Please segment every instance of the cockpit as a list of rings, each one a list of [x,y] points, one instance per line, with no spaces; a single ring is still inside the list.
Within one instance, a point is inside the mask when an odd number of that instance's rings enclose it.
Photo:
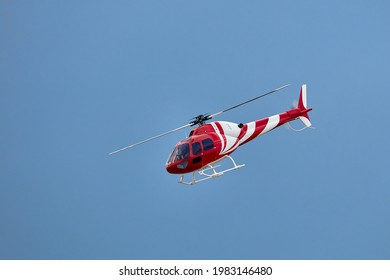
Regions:
[[[175,148],[170,157],[168,161],[168,164],[178,161],[178,160],[182,160],[187,158],[190,157],[190,148],[188,143],[183,143],[185,144],[177,145]]]
[[[210,138],[195,140],[190,138],[183,141],[177,145],[171,154],[167,162],[167,165],[178,162],[182,162],[177,166],[182,169],[186,167],[189,159],[192,163],[196,163],[201,161],[201,157],[202,153],[210,150],[214,148],[214,143]],[[183,161],[187,159],[187,161]]]

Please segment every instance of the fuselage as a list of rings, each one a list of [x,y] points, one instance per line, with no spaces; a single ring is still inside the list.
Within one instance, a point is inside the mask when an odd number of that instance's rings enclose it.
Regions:
[[[244,124],[240,124],[224,121],[217,121],[202,125],[194,129],[190,132],[189,137],[177,143],[166,164],[166,168],[169,173],[176,174],[183,174],[196,171],[211,163],[215,162],[234,152],[240,146],[288,122],[296,119],[307,114],[312,108],[306,109],[295,108],[286,112],[266,118]]]

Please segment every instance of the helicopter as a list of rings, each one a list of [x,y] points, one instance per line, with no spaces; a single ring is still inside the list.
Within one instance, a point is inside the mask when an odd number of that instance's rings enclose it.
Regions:
[[[289,83],[251,99],[228,108],[213,114],[202,114],[195,117],[187,124],[139,142],[109,153],[111,155],[150,141],[188,127],[195,127],[190,132],[188,137],[178,142],[168,158],[166,165],[167,173],[180,175],[179,183],[187,185],[193,185],[200,182],[222,176],[225,173],[244,167],[246,164],[236,164],[235,160],[230,155],[241,146],[266,133],[282,125],[298,119],[302,121],[304,125],[304,129],[312,126],[308,113],[312,108],[307,108],[307,89],[306,84],[301,85],[299,100],[290,110],[265,118],[246,123],[236,123],[225,121],[206,122],[219,115],[283,89],[289,86]],[[232,166],[219,171],[220,164],[226,161],[230,161]],[[190,180],[184,179],[187,175],[191,176]]]

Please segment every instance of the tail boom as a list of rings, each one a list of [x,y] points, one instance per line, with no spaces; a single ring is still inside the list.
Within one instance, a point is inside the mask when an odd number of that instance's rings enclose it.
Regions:
[[[210,123],[220,140],[222,147],[220,153],[222,155],[227,155],[231,153],[240,146],[245,144],[258,137],[265,134],[282,125],[294,120],[299,119],[304,123],[306,127],[310,127],[311,125],[310,119],[308,113],[313,108],[307,108],[306,91],[306,85],[303,85],[301,89],[298,107],[287,111],[283,113],[272,116],[244,124],[236,124],[222,121]]]
[[[297,108],[292,109],[280,114],[276,115],[263,119],[252,122],[244,125],[241,134],[243,134],[247,137],[240,137],[240,146],[276,128],[289,122],[294,120],[299,119],[303,122],[306,127],[310,127],[311,125],[310,119],[308,114],[313,108],[307,108],[307,100],[306,85],[304,84],[301,88],[298,104]],[[248,137],[248,127],[253,127],[252,132]]]

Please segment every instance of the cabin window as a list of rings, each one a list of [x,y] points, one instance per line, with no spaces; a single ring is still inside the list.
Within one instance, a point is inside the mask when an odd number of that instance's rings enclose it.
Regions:
[[[188,158],[190,156],[190,152],[189,145],[188,143],[184,144],[183,144],[179,146],[178,145],[178,150],[177,154],[175,158],[175,162],[177,160],[180,160]]]
[[[209,138],[202,140],[203,147],[204,151],[206,151],[211,149],[215,146],[214,145],[213,141]]]
[[[169,163],[176,162],[176,161],[185,159],[189,157],[190,155],[189,143],[185,143],[176,147],[174,151],[172,153],[168,162]]]
[[[186,161],[180,162],[181,163],[177,164],[177,167],[181,169],[185,169],[187,167],[188,163],[187,159]]]
[[[198,142],[196,142],[192,144],[192,151],[193,155],[197,155],[201,153],[201,144]]]
[[[194,164],[198,163],[202,161],[202,157],[200,156],[196,157],[195,157],[192,162]]]

